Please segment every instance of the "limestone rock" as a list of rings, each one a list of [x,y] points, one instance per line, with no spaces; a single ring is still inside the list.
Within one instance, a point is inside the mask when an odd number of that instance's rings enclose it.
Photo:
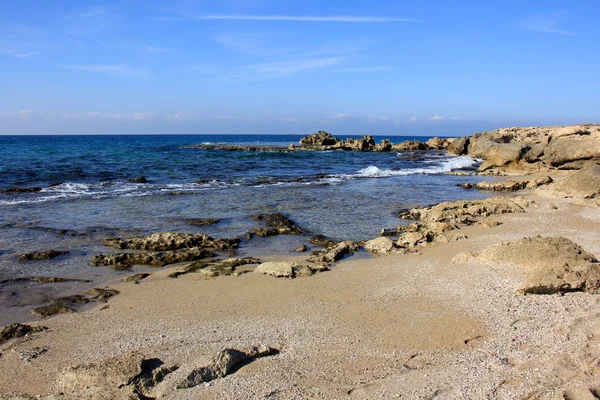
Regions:
[[[94,256],[91,261],[91,265],[96,266],[108,266],[117,270],[125,270],[134,265],[147,265],[155,267],[162,267],[162,266],[179,262],[194,261],[215,256],[213,252],[209,250],[201,248],[190,248],[184,251],[171,251],[140,253],[122,253],[102,255],[102,254]]]
[[[181,382],[177,386],[178,389],[186,389],[217,379],[222,378],[231,373],[234,368],[241,363],[253,359],[277,354],[278,350],[262,344],[240,349],[225,349],[221,351],[212,359],[208,365],[194,370]]]
[[[293,278],[303,276],[309,276],[316,272],[319,272],[327,270],[327,266],[321,266],[302,264],[301,263],[284,261],[285,262],[268,262],[260,264],[255,271],[256,272],[277,277]]]
[[[499,167],[506,168],[516,163],[521,159],[528,147],[524,144],[515,142],[503,143],[494,142],[486,136],[479,136],[475,135],[469,139],[468,156],[485,159],[479,169],[480,171],[484,171],[494,167]]]
[[[391,253],[395,251],[396,247],[394,241],[386,237],[381,237],[368,241],[364,243],[364,249],[373,253],[378,253],[382,254]]]
[[[59,314],[67,313],[71,313],[76,312],[71,308],[61,304],[52,304],[36,307],[30,310],[30,313],[39,317],[45,318]]]
[[[216,250],[227,250],[236,248],[239,243],[239,239],[216,239],[204,234],[195,234],[171,232],[160,232],[145,237],[124,239],[120,238],[108,238],[103,241],[106,245],[119,249],[128,249],[154,251],[169,251],[199,247]]]
[[[465,155],[468,153],[468,148],[470,140],[468,137],[461,137],[449,143],[448,148],[448,153],[460,156]]]
[[[315,252],[311,257],[311,262],[331,263],[336,262],[343,258],[345,255],[355,253],[360,247],[355,243],[351,241],[343,241],[338,243],[331,245],[327,247],[323,250],[319,252]]]
[[[593,163],[587,163],[584,167],[554,185],[554,189],[564,194],[569,197],[582,198],[595,198],[600,196],[600,165]]]
[[[118,290],[107,288],[93,288],[86,291],[86,294],[93,298],[101,301],[105,301],[110,298],[120,293]]]
[[[526,186],[526,189],[532,189],[545,185],[547,185],[553,182],[552,178],[548,176],[540,176],[528,182]]]
[[[39,251],[27,253],[21,255],[16,259],[19,261],[45,260],[48,260],[57,257],[61,255],[69,254],[69,251],[53,250],[49,250],[47,251]]]
[[[318,132],[303,138],[299,141],[300,145],[325,146],[332,146],[340,142],[341,140],[334,137],[331,133],[323,131],[318,131]]]
[[[181,270],[176,271],[168,275],[171,278],[175,278],[190,273],[200,273],[209,277],[215,277],[223,275],[227,276],[231,275],[235,272],[237,267],[246,265],[259,264],[262,262],[256,258],[231,258],[229,259],[214,259],[203,261],[197,261],[192,263],[188,266]]]

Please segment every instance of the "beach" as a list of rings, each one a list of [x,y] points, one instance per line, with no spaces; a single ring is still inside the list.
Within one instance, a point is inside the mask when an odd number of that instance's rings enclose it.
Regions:
[[[484,159],[476,175],[469,175],[452,184],[517,181],[519,190],[497,188],[462,204],[456,199],[441,207],[421,205],[404,215],[419,216],[413,225],[402,224],[393,240],[385,236],[351,245],[370,250],[368,256],[337,258],[326,253],[344,241],[336,240],[307,264],[308,253],[262,254],[259,266],[248,264],[232,267],[228,274],[202,273],[208,266],[191,271],[187,262],[152,269],[150,276],[136,282],[123,282],[112,276],[105,285],[119,293],[82,312],[64,314],[26,324],[47,329],[12,338],[1,345],[0,370],[0,398],[31,398],[302,399],[306,398],[505,399],[598,399],[600,312],[598,261],[592,256],[600,254],[598,187],[598,125],[530,130],[500,131],[472,137],[467,144],[454,141],[454,154]],[[254,271],[269,262],[284,262],[287,269]],[[237,356],[241,361],[225,368],[212,367]],[[466,198],[479,189],[463,189]],[[169,276],[177,271],[186,271],[175,279]],[[348,254],[356,250],[346,244]]]

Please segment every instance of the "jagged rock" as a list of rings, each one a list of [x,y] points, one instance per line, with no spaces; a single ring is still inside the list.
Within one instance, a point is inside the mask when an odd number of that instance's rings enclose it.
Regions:
[[[120,280],[124,282],[132,282],[137,283],[151,275],[148,273],[139,273],[137,274],[136,274],[121,278]]]
[[[281,234],[288,235],[306,235],[305,231],[298,226],[291,220],[280,213],[275,213],[271,214],[263,214],[251,217],[254,220],[264,221],[267,227],[268,228],[254,228],[253,233],[258,236],[263,236],[263,237],[279,235]]]
[[[106,301],[107,299],[112,297],[120,293],[118,290],[107,288],[92,288],[85,292],[89,295],[89,296],[95,299],[102,301]]]
[[[582,198],[596,198],[600,196],[600,165],[590,162],[578,171],[573,173],[566,178],[558,182],[554,186],[555,190],[564,194],[569,197]]]
[[[309,276],[316,272],[326,271],[328,267],[322,266],[308,265],[295,262],[290,262],[286,261],[284,262],[268,262],[260,264],[255,271],[256,272],[277,277],[293,278],[303,276]]]
[[[10,340],[15,338],[19,338],[27,335],[31,333],[35,333],[43,331],[49,329],[44,326],[34,327],[25,324],[15,323],[11,325],[3,328],[0,332],[0,345]]]
[[[357,244],[351,241],[344,241],[328,246],[319,252],[315,252],[310,258],[311,262],[324,263],[331,263],[336,262],[343,258],[345,255],[350,254],[355,252],[360,248]]]
[[[71,308],[61,304],[49,304],[51,305],[46,305],[34,308],[30,310],[30,313],[39,317],[45,318],[59,314],[67,313],[71,313],[76,312]]]
[[[469,143],[468,152],[469,156],[484,159],[484,161],[479,168],[480,171],[485,171],[491,168],[499,167],[505,169],[511,167],[519,161],[528,149],[527,145],[515,142],[503,143],[494,142],[487,137],[480,134],[478,134],[471,137]]]
[[[318,234],[313,236],[307,241],[312,244],[325,248],[336,244],[335,242],[329,239],[322,235]]]
[[[408,140],[398,144],[392,146],[392,147],[394,151],[411,151],[424,150],[428,150],[429,148],[426,143],[416,140]]]
[[[43,189],[40,187],[31,187],[27,188],[15,187],[11,187],[6,189],[0,190],[0,193],[5,194],[12,194],[29,193],[33,193],[41,191]]]
[[[456,257],[452,262],[474,261],[488,263],[514,264],[527,268],[528,272],[527,277],[521,288],[521,292],[525,294],[543,294],[562,293],[574,291],[583,291],[591,293],[600,293],[600,265],[595,257],[567,238],[561,237],[547,237],[537,236],[511,241],[503,242],[485,249],[481,253],[469,254],[462,254]]]
[[[176,278],[185,274],[198,272],[209,277],[214,277],[222,275],[228,276],[233,274],[237,267],[246,265],[259,264],[262,262],[256,258],[231,258],[222,260],[217,259],[195,262],[181,270],[176,271],[168,275],[171,278]]]
[[[238,364],[253,359],[277,354],[278,350],[262,344],[240,349],[225,349],[219,352],[211,361],[208,365],[194,370],[188,375],[184,381],[180,382],[177,386],[178,389],[186,389],[217,379],[222,378],[231,373]]]
[[[468,148],[470,141],[471,140],[467,137],[461,137],[449,143],[448,147],[448,151],[451,155],[452,154],[460,156],[465,155],[468,153]]]
[[[405,219],[419,219],[425,222],[444,222],[452,225],[461,224],[470,225],[474,223],[479,219],[493,215],[498,215],[508,213],[522,213],[532,202],[523,198],[517,197],[512,198],[502,197],[496,197],[482,200],[466,201],[461,200],[453,202],[443,202],[431,207],[417,208],[406,211],[401,211],[398,216]]]
[[[374,149],[374,151],[381,152],[388,152],[392,150],[393,146],[390,140],[388,139],[383,139],[380,144],[376,145]]]
[[[372,151],[375,147],[375,139],[371,136],[364,136],[363,138],[355,139],[350,138],[345,140],[339,147],[342,147],[346,149],[358,151]]]
[[[142,176],[140,177],[128,179],[128,182],[131,183],[149,183],[149,181],[146,177]]]
[[[453,140],[443,139],[438,137],[434,137],[426,141],[425,143],[428,149],[433,150],[442,150],[447,149],[449,145]]]
[[[526,189],[532,189],[536,188],[540,186],[547,185],[553,182],[552,178],[548,176],[540,176],[528,182],[526,186]]]
[[[45,260],[51,259],[62,255],[69,254],[69,251],[53,250],[46,251],[42,251],[26,253],[21,255],[16,259],[19,261]]]
[[[342,141],[331,134],[331,133],[323,131],[318,131],[318,132],[305,137],[299,140],[299,145],[320,146],[333,146]]]
[[[187,220],[189,225],[198,226],[208,226],[213,225],[218,223],[222,220],[221,219],[209,218],[195,218]]]
[[[230,239],[214,239],[207,235],[201,233],[197,234],[170,232],[160,232],[145,237],[124,239],[120,238],[108,238],[103,241],[106,245],[119,249],[127,249],[157,251],[163,251],[185,249],[200,247],[207,249],[222,250],[235,249],[238,245],[240,240],[238,238]]]
[[[386,237],[380,237],[375,239],[368,241],[364,243],[364,249],[370,252],[383,254],[395,252],[396,248],[394,241]]]
[[[190,248],[186,250],[177,252],[173,251],[154,252],[144,253],[122,253],[102,255],[102,254],[94,256],[91,261],[91,265],[96,266],[108,266],[117,270],[124,270],[129,268],[134,265],[147,265],[157,267],[161,267],[165,265],[181,262],[194,261],[212,257],[215,255],[212,251],[202,248]]]

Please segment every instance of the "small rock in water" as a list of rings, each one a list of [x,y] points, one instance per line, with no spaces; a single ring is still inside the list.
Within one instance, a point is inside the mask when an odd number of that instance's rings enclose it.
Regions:
[[[51,259],[62,255],[69,254],[69,251],[53,250],[46,251],[42,251],[26,253],[21,255],[16,259],[19,261],[45,260]]]
[[[208,226],[213,225],[218,223],[222,220],[221,219],[211,218],[193,218],[188,220],[188,224],[190,225],[197,226]]]
[[[294,250],[296,252],[306,252],[308,250],[306,245],[303,245],[299,247]]]
[[[131,183],[149,183],[149,182],[146,177],[142,176],[140,177],[128,179],[128,182]]]
[[[33,187],[25,188],[15,187],[11,187],[11,188],[0,190],[0,193],[9,194],[29,193],[33,193],[41,191],[43,189],[40,187]]]

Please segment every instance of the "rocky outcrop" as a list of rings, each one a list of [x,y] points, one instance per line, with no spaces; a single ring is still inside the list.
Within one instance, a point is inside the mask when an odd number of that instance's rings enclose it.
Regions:
[[[294,278],[304,276],[310,276],[317,272],[321,272],[329,269],[325,266],[318,266],[293,262],[283,261],[285,262],[268,262],[260,264],[255,270],[255,272],[275,277]]]
[[[193,273],[200,273],[205,276],[210,277],[215,277],[223,275],[227,276],[237,274],[236,269],[241,266],[260,264],[260,260],[256,258],[232,258],[228,259],[215,259],[204,261],[200,261],[194,262],[180,270],[178,270],[168,275],[171,278],[176,278],[182,275]]]
[[[271,214],[263,214],[251,217],[252,219],[264,222],[267,228],[255,228],[252,230],[252,234],[259,236],[265,237],[279,235],[304,235],[307,233],[292,221],[280,213],[275,213]]]
[[[20,261],[47,260],[51,259],[62,255],[69,254],[69,251],[53,250],[46,251],[37,251],[23,254],[18,256],[17,260]]]
[[[30,310],[30,313],[37,316],[41,318],[45,318],[59,314],[70,313],[76,312],[75,310],[67,306],[60,304],[52,304],[36,307]]]
[[[561,181],[557,182],[554,186],[554,190],[568,197],[581,198],[596,198],[600,197],[600,166],[594,163],[588,162],[585,166],[580,169]]]
[[[462,254],[453,259],[454,263],[469,261],[518,265],[527,269],[527,276],[520,290],[523,294],[547,294],[580,291],[591,293],[600,293],[600,265],[595,257],[567,238],[561,237],[547,237],[537,236],[504,242],[488,248],[480,253]]]
[[[140,253],[129,253],[103,254],[95,255],[90,262],[92,266],[107,266],[117,270],[125,270],[134,265],[146,265],[154,267],[161,267],[172,263],[194,261],[213,257],[214,253],[207,249],[195,247],[180,251],[168,251]]]
[[[200,384],[224,377],[231,373],[238,364],[257,358],[278,354],[278,350],[262,344],[258,345],[239,349],[226,349],[222,350],[214,356],[208,365],[195,369],[181,382],[177,386],[178,389],[184,389],[191,388]]]
[[[357,244],[348,240],[333,244],[326,247],[321,251],[313,252],[309,260],[310,261],[318,264],[323,263],[327,264],[336,262],[340,260],[345,256],[354,252],[358,251],[359,247]]]
[[[11,194],[32,193],[39,192],[43,189],[40,187],[31,187],[27,188],[15,187],[11,187],[9,188],[0,190],[0,194]]]
[[[17,323],[11,325],[4,328],[0,332],[0,346],[11,339],[23,337],[31,333],[35,333],[43,331],[49,329],[44,326],[37,326],[33,327],[29,325]]]
[[[199,248],[215,250],[228,250],[237,248],[240,240],[238,238],[230,239],[216,239],[204,234],[195,234],[171,232],[162,232],[139,238],[130,238],[126,239],[118,238],[110,238],[104,239],[103,243],[111,247],[118,249],[126,249],[156,251],[165,251],[195,248]]]
[[[469,183],[458,185],[464,188],[469,189],[474,188],[479,190],[498,191],[516,191],[526,189],[532,189],[552,183],[553,179],[548,176],[543,176],[530,180],[516,180],[494,181],[487,181],[474,184]]]

